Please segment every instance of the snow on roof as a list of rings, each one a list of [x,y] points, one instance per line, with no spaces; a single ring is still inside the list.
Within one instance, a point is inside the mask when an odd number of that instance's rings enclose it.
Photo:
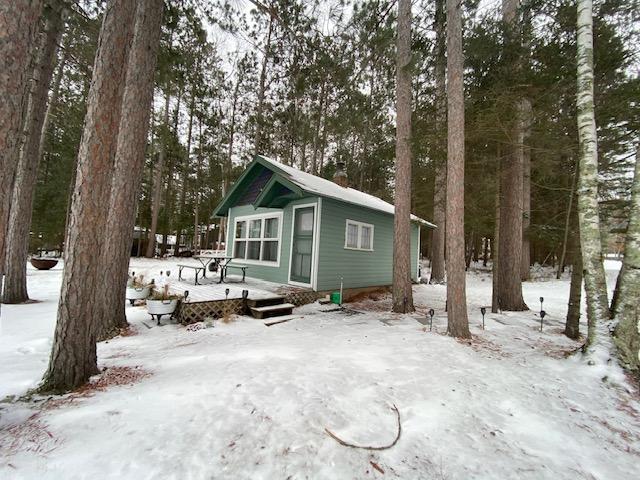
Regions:
[[[379,211],[393,215],[395,211],[395,206],[377,197],[349,187],[345,188],[331,181],[311,174],[286,165],[264,156],[260,155],[261,159],[271,164],[283,173],[290,181],[306,191],[322,196],[332,198],[352,204]],[[410,220],[435,228],[435,225],[417,216],[412,214]]]

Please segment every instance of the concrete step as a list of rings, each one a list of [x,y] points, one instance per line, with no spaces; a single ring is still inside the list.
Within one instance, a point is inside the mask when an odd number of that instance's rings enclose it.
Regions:
[[[252,307],[250,308],[252,316],[256,318],[261,319],[282,316],[291,314],[295,305],[288,303],[283,303],[285,304],[269,305],[261,307]]]
[[[252,308],[255,307],[261,307],[273,305],[281,304],[285,303],[285,297],[279,296],[271,296],[273,297],[255,298],[247,298],[247,305]]]

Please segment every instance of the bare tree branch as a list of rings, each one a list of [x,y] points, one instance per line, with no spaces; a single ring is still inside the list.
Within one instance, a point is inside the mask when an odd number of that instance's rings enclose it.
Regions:
[[[396,445],[401,435],[401,423],[400,414],[395,404],[392,407],[396,414],[397,420],[397,433],[395,438],[392,443],[384,446],[364,446],[356,445],[341,439],[335,434],[327,428],[325,428],[325,432],[334,439],[340,444],[344,446],[352,448],[369,450],[376,451],[384,450],[389,449]]]

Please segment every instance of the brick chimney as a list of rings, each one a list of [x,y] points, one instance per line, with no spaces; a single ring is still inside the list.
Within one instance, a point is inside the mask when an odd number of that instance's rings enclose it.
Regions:
[[[348,188],[348,178],[345,169],[345,163],[342,161],[336,161],[336,169],[333,178],[333,182],[341,186],[341,187]]]

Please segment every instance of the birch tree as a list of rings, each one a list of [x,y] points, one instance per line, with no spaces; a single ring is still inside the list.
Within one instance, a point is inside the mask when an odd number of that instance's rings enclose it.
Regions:
[[[640,146],[636,152],[635,174],[632,186],[631,203],[629,215],[629,223],[626,234],[623,265],[620,282],[620,292],[615,314],[618,322],[615,332],[615,343],[618,348],[619,354],[624,364],[633,370],[640,370],[640,255]]]
[[[594,107],[593,34],[593,7],[592,0],[578,0],[577,5],[577,121],[580,152],[578,186],[578,207],[581,249],[582,253],[587,310],[588,330],[585,351],[592,351],[595,340],[604,340],[608,334],[603,326],[608,316],[608,303],[600,231],[600,223],[598,207],[598,172],[597,139]]]
[[[101,300],[105,283],[98,259],[107,241],[106,232],[110,192],[128,54],[133,32],[135,3],[130,0],[113,0],[106,5],[93,71],[83,134],[78,154],[77,175],[71,206],[65,246],[65,264],[51,356],[40,391],[62,392],[73,389],[85,383],[91,375],[98,373],[96,349],[96,319],[100,316]]]
[[[8,222],[15,174],[19,163],[20,133],[24,118],[24,106],[28,84],[27,80],[30,69],[30,61],[38,27],[43,2],[35,0],[12,0],[0,2],[0,66],[1,70],[0,77],[0,284],[3,276],[6,235],[8,231]]]
[[[451,335],[462,338],[470,338],[470,334],[467,315],[464,228],[464,143],[465,139],[463,65],[462,24],[462,0],[447,0],[447,94],[448,112],[447,123],[448,127],[446,213],[446,236],[447,258],[446,264],[447,280],[447,306],[448,330]]]
[[[411,182],[411,109],[412,100],[411,83],[411,0],[399,0],[398,4],[396,68],[396,157],[395,180],[394,248],[393,263],[393,282],[392,291],[394,312],[405,313],[414,311],[411,278],[411,240],[410,236]]]

